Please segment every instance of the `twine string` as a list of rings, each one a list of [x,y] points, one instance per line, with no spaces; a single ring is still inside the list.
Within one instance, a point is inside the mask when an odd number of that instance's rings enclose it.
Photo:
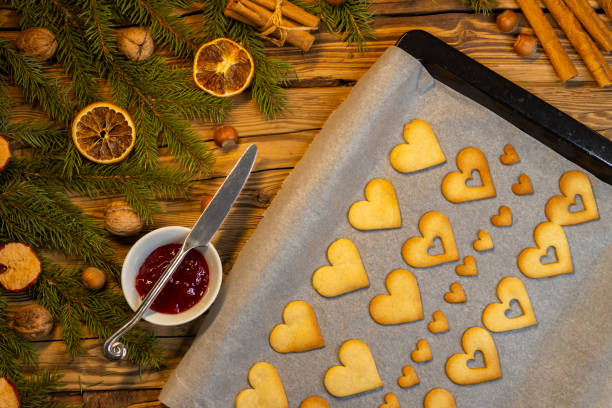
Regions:
[[[283,25],[282,6],[284,0],[276,0],[275,9],[264,26],[263,31],[259,33],[261,37],[270,41],[279,47],[283,46],[286,42],[288,31],[306,31],[315,30],[319,27],[310,27],[306,26],[294,27],[290,27]],[[279,38],[272,37],[271,34],[275,33],[278,29]]]

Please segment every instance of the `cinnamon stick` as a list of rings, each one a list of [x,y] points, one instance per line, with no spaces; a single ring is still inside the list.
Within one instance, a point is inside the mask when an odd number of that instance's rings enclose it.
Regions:
[[[609,18],[612,19],[612,0],[597,0],[598,3],[604,11]]]
[[[609,52],[612,51],[612,32],[599,17],[592,7],[588,3],[586,0],[565,0],[565,2],[577,18],[582,24],[586,30],[605,52]]]
[[[584,62],[586,66],[600,87],[604,87],[612,85],[612,71],[600,52],[567,6],[560,0],[542,0],[569,40]]]
[[[292,20],[306,27],[318,27],[320,18],[309,13],[300,7],[286,0],[281,1],[281,12],[283,16]],[[250,0],[253,2],[273,12],[276,8],[276,4],[277,0]]]
[[[534,0],[517,0],[518,5],[522,10],[533,30],[540,42],[559,78],[564,82],[577,75],[577,71],[558,39],[550,24],[539,7]]]

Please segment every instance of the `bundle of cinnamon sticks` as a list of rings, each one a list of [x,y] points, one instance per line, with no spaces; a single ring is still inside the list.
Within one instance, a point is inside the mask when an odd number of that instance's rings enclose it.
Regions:
[[[612,31],[598,15],[586,0],[541,0],[557,22],[600,87],[612,86],[612,70],[602,54],[599,48],[608,54],[612,49]],[[560,43],[550,24],[535,0],[516,0],[522,10],[543,47],[560,79],[564,82],[577,75],[577,70]],[[598,0],[606,12],[611,12],[609,0]]]

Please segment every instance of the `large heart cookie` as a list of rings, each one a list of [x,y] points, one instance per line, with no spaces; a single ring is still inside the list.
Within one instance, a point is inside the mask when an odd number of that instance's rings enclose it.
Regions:
[[[327,254],[328,259],[331,265],[322,267],[316,270],[313,275],[312,282],[313,286],[318,293],[326,297],[333,297],[369,286],[368,278],[358,251],[353,242],[345,238],[341,238],[333,242],[328,249]]]
[[[561,226],[555,223],[549,222],[543,222],[536,227],[534,231],[534,238],[537,248],[525,248],[519,255],[517,259],[518,266],[521,272],[526,276],[532,278],[537,278],[552,277],[561,274],[568,274],[573,272],[573,265],[569,246],[566,235]],[[543,264],[540,259],[546,256],[549,247],[553,247],[557,261]]]
[[[299,408],[330,408],[330,406],[327,402],[326,400],[319,396],[310,396],[303,400]]]
[[[283,319],[286,324],[280,324],[274,327],[269,336],[269,341],[272,348],[279,353],[300,352],[319,348],[324,346],[324,341],[313,310],[309,304],[303,301],[293,301],[286,306],[283,312]]]
[[[348,212],[348,218],[351,225],[355,228],[361,230],[368,230],[397,228],[401,227],[401,218],[400,211],[393,185],[388,180],[380,179],[373,179],[367,185],[365,189],[365,201],[360,201],[353,203]]]
[[[457,154],[456,161],[458,172],[452,172],[446,175],[443,180],[441,189],[444,196],[448,201],[455,203],[478,200],[493,197],[496,195],[487,160],[485,156],[479,149],[472,147],[466,147]],[[472,171],[476,171],[480,174],[481,186],[469,186],[465,183],[472,177]]]
[[[404,138],[407,144],[401,144],[394,147],[390,154],[390,162],[395,169],[401,172],[407,173],[425,169],[445,162],[446,160],[433,131],[427,122],[417,119],[404,126]]]
[[[385,395],[385,403],[381,404],[378,408],[401,408],[398,400],[394,393],[389,393]]]
[[[331,367],[326,373],[324,379],[324,386],[331,395],[338,397],[343,397],[356,394],[381,387],[383,384],[378,373],[375,363],[369,348],[365,343],[359,340],[352,339],[347,341],[340,347],[339,354],[339,359],[342,365]]]
[[[402,255],[407,264],[414,267],[420,268],[438,265],[443,263],[457,261],[459,257],[452,228],[449,219],[443,214],[436,211],[430,211],[422,216],[419,222],[419,230],[423,237],[412,237],[405,242],[402,248]],[[434,238],[439,238],[444,249],[443,253],[435,255],[429,255],[428,249],[434,246]]]
[[[416,278],[411,272],[402,269],[398,269],[391,272],[387,277],[385,282],[389,295],[382,294],[375,297],[371,300],[369,308],[371,316],[377,323],[386,325],[406,323],[423,319],[422,305],[420,293]]]
[[[428,392],[424,400],[424,408],[456,408],[456,404],[452,394],[446,390],[442,388],[435,388]]]
[[[398,378],[398,385],[402,388],[407,388],[411,387],[420,383],[420,381],[413,367],[409,365],[405,365],[402,370],[402,376]]]
[[[270,408],[288,408],[288,403],[284,389],[280,378],[275,368],[270,364],[266,362],[258,362],[251,367],[248,374],[248,381],[252,388],[241,391],[237,396],[235,400],[235,408],[259,408],[263,407]]]
[[[528,295],[524,285],[517,277],[506,277],[501,280],[497,287],[497,296],[501,303],[492,303],[485,307],[482,314],[482,320],[485,327],[489,330],[495,332],[501,332],[523,328],[537,324],[536,318]],[[510,304],[513,299],[519,304],[523,314],[520,316],[510,318],[505,315],[511,308]]]
[[[570,171],[563,174],[560,179],[559,185],[562,195],[553,197],[549,199],[545,207],[545,212],[547,219],[561,225],[573,225],[599,219],[597,206],[590,181],[584,172],[577,171]],[[570,206],[576,204],[576,196],[580,197],[583,207],[581,211],[570,212]]]
[[[415,362],[421,363],[426,362],[432,359],[432,354],[428,342],[424,339],[419,339],[416,344],[416,349],[411,352],[411,359]]]
[[[492,337],[487,330],[479,327],[471,327],[465,331],[462,337],[462,346],[465,353],[458,353],[451,356],[446,363],[446,372],[449,379],[459,385],[463,385],[476,384],[501,378],[502,374],[497,351]],[[474,353],[479,350],[482,354],[484,362],[484,367],[471,368],[467,366],[467,362],[474,359]]]

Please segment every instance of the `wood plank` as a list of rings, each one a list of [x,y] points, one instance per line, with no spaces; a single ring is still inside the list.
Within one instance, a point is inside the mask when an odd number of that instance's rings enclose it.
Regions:
[[[54,396],[54,401],[68,405],[74,406],[84,404],[84,408],[109,408],[113,407],[130,408],[160,408],[167,407],[157,400],[160,393],[160,389],[150,389],[148,390],[122,390],[100,391],[84,391],[83,393],[71,392],[65,392],[59,393]]]

